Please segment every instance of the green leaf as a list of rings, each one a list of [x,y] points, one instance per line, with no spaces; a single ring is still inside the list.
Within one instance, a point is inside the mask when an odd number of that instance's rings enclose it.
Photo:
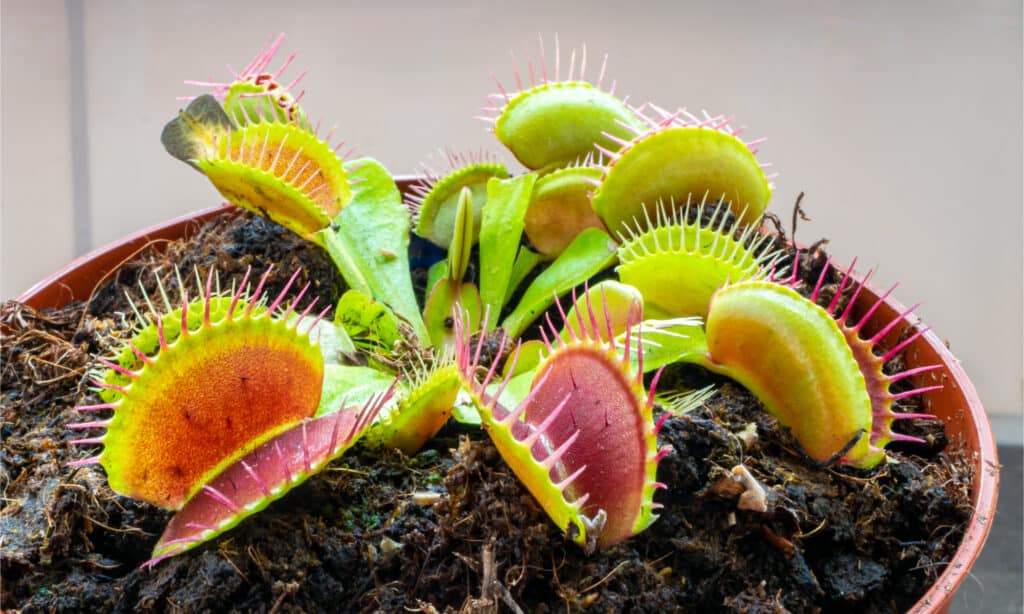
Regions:
[[[524,329],[552,304],[556,295],[560,295],[583,282],[615,262],[617,245],[604,231],[594,228],[588,228],[579,234],[551,265],[533,281],[512,313],[505,319],[503,326],[511,337],[519,337]]]
[[[402,339],[398,320],[392,311],[384,304],[374,300],[364,293],[351,288],[343,294],[335,310],[335,323],[343,327],[349,336],[357,340],[362,348],[380,352],[391,352],[396,342]]]
[[[388,305],[396,314],[411,324],[420,340],[425,344],[429,343],[429,336],[420,314],[412,284],[408,256],[410,220],[408,211],[402,202],[399,190],[385,167],[373,159],[365,158],[347,164],[353,181],[357,182],[356,192],[352,199],[334,219],[330,227],[319,232],[318,237],[350,286]]]
[[[453,281],[461,283],[468,267],[472,248],[475,243],[474,238],[474,219],[472,193],[468,187],[464,187],[460,192],[452,238],[447,257],[450,264],[448,278]]]
[[[505,302],[507,303],[520,285],[537,265],[544,260],[543,256],[531,250],[525,246],[520,246],[519,251],[513,266],[510,281],[506,291]]]
[[[320,404],[317,410],[316,416],[328,414],[338,410],[343,403],[347,406],[361,406],[374,394],[383,392],[389,388],[394,380],[394,376],[369,367],[344,365],[333,365],[329,364],[325,366]]]
[[[480,278],[481,300],[490,315],[487,330],[493,329],[500,315],[513,275],[514,265],[524,226],[524,219],[537,177],[535,173],[528,173],[515,178],[503,180],[494,178],[487,183],[487,202],[483,208],[480,232]]]
[[[700,318],[678,318],[669,320],[655,320],[649,319],[633,326],[630,332],[630,358],[634,368],[638,366],[636,347],[638,342],[643,344],[643,368],[645,373],[652,372],[663,366],[679,362],[683,362],[703,366],[707,365],[707,343]],[[626,333],[616,336],[616,345],[624,348]]]

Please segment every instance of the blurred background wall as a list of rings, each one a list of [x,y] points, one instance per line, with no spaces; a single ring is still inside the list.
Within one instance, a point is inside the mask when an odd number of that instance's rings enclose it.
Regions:
[[[609,73],[631,100],[735,115],[749,137],[769,137],[760,154],[780,172],[771,209],[787,220],[799,191],[812,221],[801,224],[797,238],[808,243],[824,235],[840,262],[858,256],[861,270],[878,265],[877,284],[902,283],[897,295],[906,303],[925,302],[917,312],[948,341],[974,380],[990,413],[1015,417],[1009,424],[1019,431],[1022,402],[1022,9],[1019,0],[873,2],[564,2],[524,0],[517,2],[236,2],[92,0],[2,1],[2,299],[13,298],[67,260],[133,230],[221,201],[207,180],[165,154],[157,137],[181,104],[174,97],[199,92],[182,79],[227,79],[226,62],[240,69],[269,36],[288,32],[283,51],[300,53],[289,77],[308,67],[303,104],[313,117],[338,125],[338,135],[398,173],[411,173],[439,147],[487,148],[510,159],[473,116],[494,87],[491,74],[512,83],[512,58],[538,55],[538,32],[549,42],[559,33],[563,50],[586,42],[593,67],[604,52],[610,54]]]

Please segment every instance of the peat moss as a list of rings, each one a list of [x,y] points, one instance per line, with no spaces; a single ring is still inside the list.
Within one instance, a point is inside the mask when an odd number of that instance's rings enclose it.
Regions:
[[[85,454],[68,445],[66,424],[77,419],[69,407],[90,400],[84,375],[91,356],[130,332],[124,290],[136,293],[139,280],[153,293],[153,270],[174,288],[168,261],[203,270],[216,264],[225,286],[239,279],[248,265],[260,272],[270,261],[278,264],[271,293],[300,265],[324,305],[333,303],[344,287],[325,254],[271,224],[244,213],[220,218],[203,228],[193,241],[173,244],[127,265],[88,301],[41,314],[13,302],[3,305],[2,488],[0,571],[4,580],[0,605],[7,611],[407,611],[639,612],[694,611],[904,611],[918,599],[956,549],[969,513],[970,467],[960,450],[946,450],[940,424],[917,423],[909,427],[932,444],[898,449],[895,462],[870,472],[816,466],[804,460],[792,440],[745,390],[693,367],[672,368],[662,386],[719,383],[718,394],[689,415],[668,420],[659,437],[676,450],[659,467],[661,518],[647,531],[622,544],[588,556],[561,535],[480,432],[450,425],[414,458],[358,448],[262,512],[212,542],[149,570],[140,570],[170,513],[112,494],[99,467],[68,468],[66,463]],[[741,462],[767,490],[767,512],[737,510],[740,487],[727,474]],[[799,272],[813,279],[815,260]]]

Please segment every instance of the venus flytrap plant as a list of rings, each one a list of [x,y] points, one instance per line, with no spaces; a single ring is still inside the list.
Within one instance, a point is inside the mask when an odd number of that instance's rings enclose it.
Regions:
[[[894,421],[931,416],[894,410],[897,402],[936,387],[891,391],[891,384],[933,369],[930,365],[888,375],[882,368],[923,330],[891,348],[875,352],[903,316],[864,339],[862,330],[878,305],[851,323],[852,306],[863,286],[841,307],[851,271],[846,272],[830,304],[819,307],[829,264],[807,299],[774,272],[781,257],[759,225],[772,190],[752,143],[743,142],[725,118],[666,112],[651,104],[634,111],[610,92],[585,80],[586,51],[577,74],[574,53],[564,82],[557,50],[552,75],[543,57],[527,88],[516,72],[517,93],[498,95],[491,110],[496,135],[531,172],[512,177],[504,166],[484,156],[448,155],[449,173],[429,173],[405,202],[388,170],[370,158],[345,163],[311,125],[290,88],[277,81],[292,58],[273,74],[267,69],[282,40],[269,42],[231,83],[201,83],[214,93],[197,97],[164,129],[162,140],[169,153],[198,169],[232,202],[280,223],[325,249],[350,286],[335,308],[333,323],[298,305],[307,289],[284,308],[289,285],[268,305],[261,295],[267,273],[250,294],[246,281],[224,294],[211,270],[193,302],[180,279],[181,306],[173,305],[160,284],[162,311],[143,293],[152,320],[108,360],[97,382],[103,403],[75,408],[81,412],[113,411],[113,418],[70,425],[76,430],[106,428],[106,435],[75,440],[82,445],[104,444],[101,454],[72,464],[102,464],[115,491],[176,511],[147,566],[189,550],[230,529],[317,472],[359,441],[413,455],[443,427],[465,388],[493,445],[555,524],[585,548],[617,544],[655,522],[658,462],[672,449],[656,443],[663,422],[706,401],[713,389],[656,397],[669,410],[654,423],[655,388],[663,367],[688,362],[732,378],[753,392],[814,461],[870,468],[881,462],[891,441],[916,441],[892,430]],[[423,310],[413,289],[408,253],[411,230],[447,251],[447,259],[430,269]],[[600,272],[616,264],[618,279],[589,284]],[[538,341],[520,339],[539,317]],[[497,352],[483,349],[503,328]],[[500,358],[511,339],[516,348],[509,360]],[[511,303],[537,266],[543,268]],[[571,295],[568,314],[557,297]]]

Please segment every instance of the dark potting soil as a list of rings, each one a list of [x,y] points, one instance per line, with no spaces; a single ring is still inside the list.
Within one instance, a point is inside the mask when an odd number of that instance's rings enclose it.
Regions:
[[[941,572],[958,545],[969,513],[970,466],[960,450],[947,448],[941,424],[920,421],[907,427],[930,444],[895,448],[893,461],[872,472],[818,466],[806,460],[783,428],[744,389],[692,366],[668,370],[659,387],[719,385],[715,396],[690,414],[667,421],[658,438],[675,449],[659,466],[661,517],[645,532],[612,548],[587,554],[555,528],[480,431],[451,423],[415,457],[356,448],[329,468],[217,540],[140,571],[171,513],[112,493],[99,466],[70,469],[67,463],[90,453],[67,443],[76,436],[65,425],[80,420],[70,407],[96,401],[85,376],[93,355],[114,349],[131,331],[133,312],[124,295],[158,297],[157,275],[174,297],[176,262],[187,276],[216,265],[223,288],[238,282],[249,264],[256,273],[277,264],[267,288],[275,294],[298,266],[322,306],[333,304],[345,286],[322,251],[263,219],[241,213],[223,216],[205,226],[193,240],[170,244],[165,253],[142,253],[96,291],[89,301],[42,313],[10,301],[2,309],[2,492],[0,562],[2,609],[26,612],[116,611],[427,612],[681,611],[802,612],[900,612],[911,606]],[[767,512],[737,509],[744,488],[729,475],[741,463],[767,491]],[[820,252],[803,256],[800,276],[813,281],[825,260]]]

